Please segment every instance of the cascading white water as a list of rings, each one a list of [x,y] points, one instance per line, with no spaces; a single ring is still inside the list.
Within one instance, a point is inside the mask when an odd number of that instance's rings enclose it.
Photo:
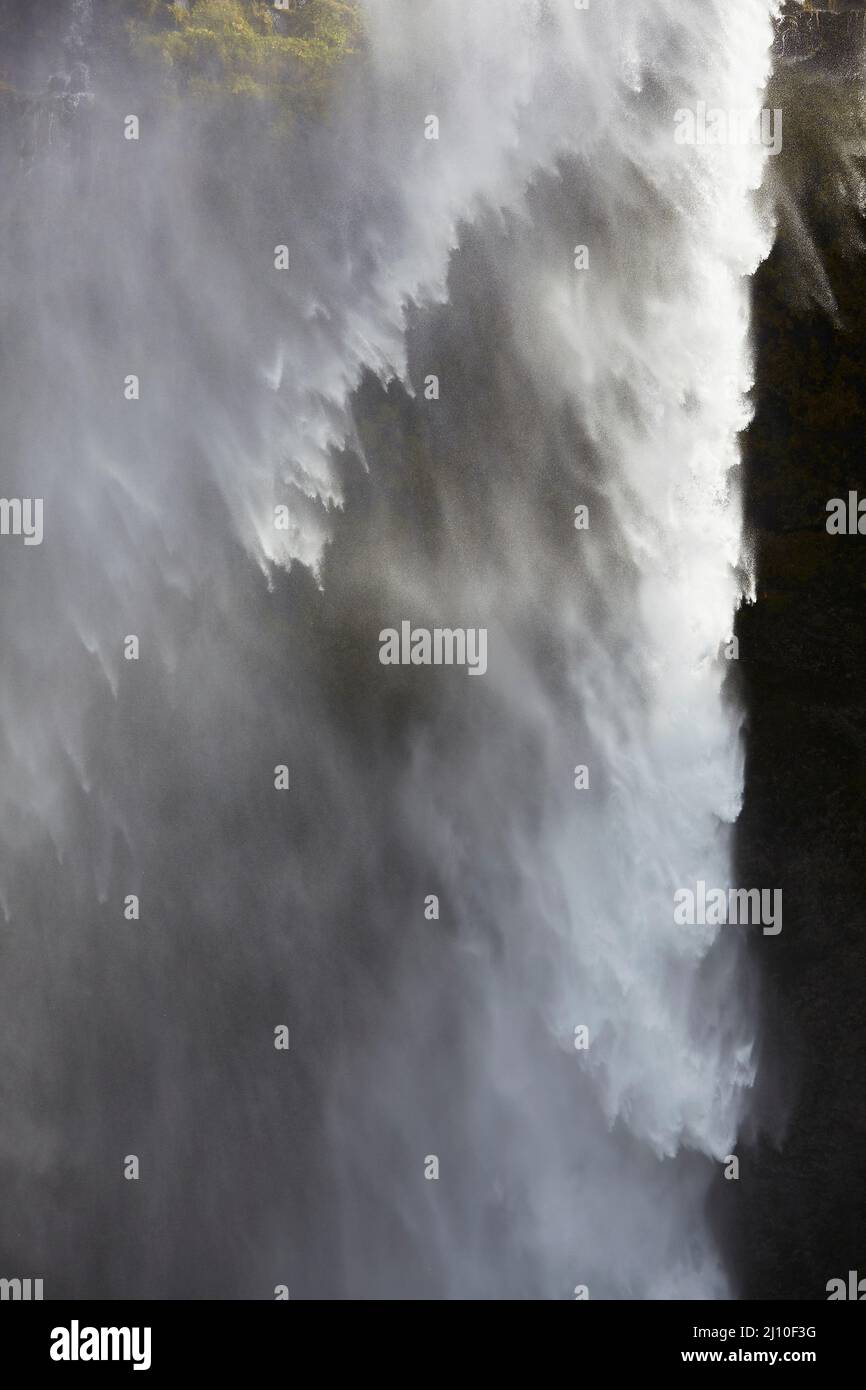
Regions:
[[[674,114],[699,102],[758,113],[769,66],[772,0],[609,0],[578,11],[570,0],[364,0],[367,54],[351,68],[330,119],[280,144],[219,146],[187,105],[152,116],[136,145],[119,139],[120,107],[106,113],[93,185],[83,192],[65,145],[18,171],[0,254],[2,311],[11,328],[2,364],[7,496],[44,497],[45,543],[28,551],[3,538],[2,824],[6,843],[6,1136],[2,1153],[29,1215],[20,1249],[62,1252],[79,1239],[75,1195],[141,1147],[149,1156],[139,1215],[105,1196],[104,1221],[121,1229],[117,1252],[69,1277],[157,1297],[177,1286],[255,1295],[292,1265],[293,1296],[567,1297],[581,1283],[596,1297],[716,1297],[730,1292],[703,1211],[713,1168],[733,1148],[753,1076],[753,1021],[742,1001],[739,946],[727,929],[674,927],[673,891],[700,878],[725,886],[742,783],[739,724],[721,653],[745,585],[736,468],[750,374],[747,279],[767,247],[752,201],[767,153],[755,145],[677,145]],[[379,629],[403,620],[489,628],[489,671],[478,683],[459,670],[391,672],[376,663]],[[268,1030],[288,1013],[293,1033],[291,1106],[268,1056]],[[123,1242],[170,1210],[184,1215],[130,1271]],[[116,905],[139,892],[144,909],[133,947]],[[292,766],[291,808],[274,810],[273,766]],[[442,399],[421,401],[426,373],[441,375]],[[441,922],[424,922],[425,894],[442,896]],[[139,666],[122,659],[126,633],[141,637]],[[95,997],[104,1011],[93,1037],[81,1028]],[[123,401],[126,373],[140,375],[141,401]],[[440,1182],[423,1181],[425,1155],[441,1157]],[[573,790],[574,765],[589,766],[590,790]],[[286,243],[291,269],[275,271],[272,247]],[[571,526],[579,503],[590,506],[589,531]],[[590,1050],[573,1050],[575,1026],[589,1027]],[[290,506],[291,529],[273,527],[278,503]]]

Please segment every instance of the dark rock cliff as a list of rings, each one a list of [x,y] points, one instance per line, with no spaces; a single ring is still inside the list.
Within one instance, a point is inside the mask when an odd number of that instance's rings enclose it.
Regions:
[[[740,614],[740,684],[748,715],[746,800],[738,828],[738,882],[783,888],[785,925],[780,937],[756,939],[754,946],[764,993],[764,1063],[757,1110],[768,1126],[760,1140],[740,1147],[741,1181],[720,1183],[720,1224],[732,1248],[744,1298],[826,1299],[826,1281],[855,1269],[866,1275],[866,1030],[864,1026],[866,954],[866,535],[828,535],[826,503],[853,490],[866,499],[866,249],[862,214],[864,158],[860,87],[851,79],[862,70],[862,4],[857,15],[809,15],[812,45],[807,59],[781,56],[770,103],[785,110],[785,154],[770,171],[771,193],[779,199],[779,239],[754,283],[755,419],[745,441],[745,493],[757,564],[758,601]]]

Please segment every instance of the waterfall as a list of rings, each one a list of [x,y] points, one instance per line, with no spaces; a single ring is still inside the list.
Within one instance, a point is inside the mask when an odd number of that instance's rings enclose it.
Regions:
[[[723,1298],[736,1291],[712,1234],[707,1195],[736,1143],[755,1073],[755,1029],[742,932],[674,924],[673,893],[699,879],[727,888],[743,778],[740,707],[724,650],[751,582],[738,496],[738,448],[751,380],[747,281],[769,244],[754,202],[769,151],[758,142],[678,143],[677,112],[706,106],[758,116],[770,65],[773,0],[507,0],[362,0],[363,43],[340,75],[326,111],[278,128],[194,98],[163,103],[117,49],[96,49],[101,7],[74,0],[49,137],[3,137],[0,381],[5,496],[43,501],[42,544],[0,537],[2,907],[2,1171],[12,1196],[0,1226],[5,1261],[44,1273],[47,1297],[239,1297],[440,1298]],[[487,671],[380,663],[380,632],[403,624],[487,630]],[[32,97],[18,124],[48,130]],[[140,1159],[139,1182],[123,1180],[127,1155]]]

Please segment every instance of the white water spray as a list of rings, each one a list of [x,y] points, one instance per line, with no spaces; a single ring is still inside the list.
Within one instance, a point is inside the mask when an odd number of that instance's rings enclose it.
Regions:
[[[543,1297],[718,1297],[730,1291],[703,1212],[712,1169],[733,1148],[753,1077],[753,1023],[742,1003],[737,942],[673,925],[673,892],[699,878],[725,887],[742,784],[738,710],[725,695],[722,650],[745,586],[736,468],[750,374],[747,279],[767,247],[752,204],[767,152],[753,145],[679,146],[673,113],[698,102],[758,114],[769,64],[771,0],[623,0],[578,11],[569,0],[364,2],[369,53],[349,76],[331,121],[276,146],[230,152],[219,194],[207,183],[217,152],[185,106],[154,121],[133,149],[103,139],[93,188],[82,194],[62,145],[21,172],[1,257],[3,308],[18,331],[5,355],[8,470],[20,495],[45,497],[45,544],[31,555],[4,548],[3,832],[11,851],[3,886],[12,945],[4,985],[12,1121],[2,1158],[20,1175],[28,1251],[51,1246],[31,1172],[61,1172],[71,1125],[59,1102],[73,1066],[93,1165],[137,1144],[157,1152],[143,1206],[150,1222],[174,1210],[195,1261],[169,1236],[130,1272],[112,1256],[110,1285],[157,1297],[173,1279],[252,1295],[294,1260],[293,1283],[328,1296]],[[419,623],[487,627],[490,665],[482,681],[436,682],[423,670],[392,686],[376,661],[379,628],[410,616]],[[291,1120],[262,1060],[254,1028],[264,1000],[291,1014],[298,1060]],[[111,907],[128,889],[148,906],[135,948],[112,941]],[[128,1060],[130,1105],[101,1106],[88,1079],[113,1071]],[[92,1044],[80,1040],[95,973],[113,1001]],[[274,812],[269,768],[287,760],[297,810]],[[23,1077],[33,1055],[54,1110],[24,1098]],[[122,659],[125,633],[142,637],[142,684]],[[363,377],[393,383],[365,420]],[[438,369],[444,395],[424,408],[418,386]],[[207,1232],[217,1203],[228,1234],[215,1256]],[[60,1022],[40,1053],[40,1018],[59,1001]],[[270,249],[288,244],[292,268],[277,282]],[[423,922],[424,894],[441,896],[441,921]],[[141,400],[122,401],[125,373],[140,375]],[[440,1181],[423,1181],[425,1155],[441,1157]],[[573,530],[573,505],[589,505],[590,530]],[[589,767],[590,791],[573,789],[573,765]],[[163,1156],[176,1127],[186,1136],[173,1163]],[[590,1050],[574,1052],[575,1026],[588,1027]],[[278,503],[289,505],[290,530],[273,527]]]

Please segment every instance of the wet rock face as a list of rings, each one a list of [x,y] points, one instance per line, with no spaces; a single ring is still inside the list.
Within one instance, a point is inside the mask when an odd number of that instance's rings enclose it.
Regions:
[[[776,23],[775,49],[777,61],[802,62],[811,59],[824,66],[849,68],[856,60],[855,56],[866,35],[866,0],[817,0],[812,5],[805,0],[787,0]]]
[[[783,9],[783,17],[801,18],[804,22],[818,16],[818,22],[823,22],[825,16],[834,16],[856,12],[866,12],[866,0],[786,0]]]
[[[736,1265],[742,1272],[741,1295],[748,1298],[826,1299],[826,1282],[843,1269],[857,1268],[866,1244],[866,1214],[853,1203],[866,1163],[866,1046],[862,1023],[862,980],[866,971],[866,914],[862,886],[866,864],[866,535],[828,533],[827,502],[864,486],[863,440],[866,435],[866,259],[862,239],[864,220],[851,196],[852,143],[837,138],[846,103],[852,128],[858,88],[839,79],[859,57],[862,38],[855,27],[844,44],[848,15],[820,15],[838,22],[833,48],[815,49],[813,61],[778,64],[770,102],[786,109],[786,193],[796,201],[797,219],[781,218],[778,244],[755,278],[753,303],[756,362],[755,418],[745,445],[746,517],[756,543],[758,601],[739,615],[740,669],[749,724],[745,805],[738,826],[738,879],[782,887],[786,914],[784,948],[759,953],[765,991],[764,1113],[786,1094],[785,1142],[778,1151],[766,1136],[746,1152],[750,1183],[719,1195],[728,1231],[736,1233]],[[830,293],[824,303],[804,293],[804,252],[803,227]]]

